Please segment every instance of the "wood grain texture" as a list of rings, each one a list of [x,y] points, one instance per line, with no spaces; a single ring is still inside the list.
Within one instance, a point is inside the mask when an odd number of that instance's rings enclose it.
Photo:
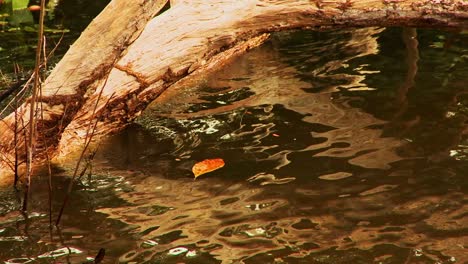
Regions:
[[[155,0],[151,1],[141,0],[130,1],[120,0],[113,0],[90,24],[77,41],[72,45],[67,53],[56,66],[43,85],[42,94],[39,105],[43,105],[44,119],[37,123],[39,133],[37,143],[37,154],[56,148],[61,134],[83,104],[87,97],[108,74],[116,60],[121,56],[123,51],[137,38],[148,22],[161,10],[168,0]],[[23,147],[25,142],[24,137],[27,133],[29,101],[27,101],[17,109],[18,121],[17,128],[18,142],[14,143],[15,119],[14,113],[1,120],[0,127],[0,183],[2,178],[1,175],[9,175],[14,162],[14,153],[15,145],[18,150],[20,159],[24,160],[26,154]]]

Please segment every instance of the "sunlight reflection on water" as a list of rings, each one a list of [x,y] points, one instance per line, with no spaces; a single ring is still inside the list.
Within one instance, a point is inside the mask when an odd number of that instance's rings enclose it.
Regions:
[[[286,32],[275,35],[269,43],[248,53],[209,77],[191,81],[191,86],[174,88],[154,103],[136,124],[105,141],[93,164],[95,175],[84,177],[74,193],[73,202],[64,217],[63,240],[89,257],[100,248],[106,248],[106,263],[339,263],[464,263],[466,248],[466,173],[468,166],[465,154],[467,136],[463,132],[466,115],[458,109],[453,117],[440,114],[455,104],[465,103],[458,94],[463,89],[455,82],[441,91],[437,82],[417,79],[415,86],[408,89],[402,101],[400,84],[407,76],[407,66],[401,62],[405,56],[405,45],[393,39],[400,37],[401,29],[366,28],[325,32]],[[207,158],[224,158],[226,167],[194,180],[190,170],[194,163]],[[38,245],[55,245],[42,229],[35,245],[27,244],[34,256],[60,248],[37,249]],[[11,225],[5,224],[6,230],[0,233],[3,238],[19,235]],[[421,54],[426,54],[430,34],[422,32]],[[432,103],[431,98],[448,98],[436,106],[422,104],[420,97]],[[47,226],[47,219],[42,216],[32,226]],[[67,178],[56,178],[56,186],[66,186]],[[451,76],[463,76],[457,70]],[[468,68],[462,65],[460,71]]]

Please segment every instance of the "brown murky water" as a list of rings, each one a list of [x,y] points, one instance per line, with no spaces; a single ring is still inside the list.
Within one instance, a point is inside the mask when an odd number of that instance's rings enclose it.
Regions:
[[[47,180],[38,178],[34,184],[33,212],[26,218],[15,210],[20,206],[12,190],[2,190],[0,213],[0,260],[11,263],[80,263],[92,260],[100,248],[106,249],[105,263],[465,263],[468,259],[467,177],[468,173],[468,93],[466,86],[468,73],[466,35],[435,31],[394,28],[365,28],[322,32],[288,32],[275,34],[267,44],[250,52],[207,78],[195,80],[181,93],[177,89],[156,101],[133,126],[104,142],[93,163],[93,174],[83,177],[77,185],[63,219],[61,230],[48,231]],[[190,170],[194,163],[207,158],[224,158],[226,167],[194,180]],[[58,208],[69,178],[56,176],[54,180],[54,207]],[[56,168],[56,174],[69,175],[69,171]]]

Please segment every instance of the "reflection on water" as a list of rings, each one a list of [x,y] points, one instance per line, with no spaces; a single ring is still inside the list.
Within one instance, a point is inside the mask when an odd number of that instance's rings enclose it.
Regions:
[[[223,69],[206,78],[191,81],[184,87],[176,87],[155,102],[135,125],[104,142],[93,164],[95,174],[82,177],[73,194],[72,201],[64,216],[61,230],[48,230],[47,189],[45,180],[38,179],[33,194],[35,212],[26,217],[17,213],[16,193],[5,190],[1,195],[6,202],[0,206],[0,260],[17,259],[17,263],[49,263],[54,258],[73,263],[83,262],[95,256],[101,247],[107,250],[103,263],[465,263],[468,232],[466,198],[466,178],[468,167],[467,93],[464,85],[467,79],[466,49],[459,46],[463,36],[424,30],[368,28],[325,32],[288,32],[274,35],[269,43],[248,53]],[[223,158],[227,164],[224,168],[194,180],[190,170],[194,163],[207,158]],[[60,203],[69,178],[55,177],[55,209]],[[451,46],[441,47],[449,37]],[[67,171],[56,172],[67,175]]]

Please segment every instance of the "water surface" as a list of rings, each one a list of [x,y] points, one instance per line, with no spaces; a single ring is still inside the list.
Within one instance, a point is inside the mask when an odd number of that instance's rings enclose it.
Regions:
[[[20,205],[15,193],[8,189],[2,190],[0,213],[0,259],[12,263],[50,263],[55,256],[57,262],[80,263],[95,256],[100,248],[107,250],[103,263],[465,263],[468,231],[467,214],[468,135],[467,124],[468,96],[466,86],[468,73],[466,35],[432,30],[392,28],[363,28],[321,32],[305,31],[276,33],[268,43],[244,55],[208,77],[192,81],[190,85],[170,91],[151,105],[137,122],[121,133],[105,140],[93,162],[93,173],[82,177],[75,187],[71,201],[65,212],[60,230],[49,231],[46,178],[38,177],[34,183],[32,211],[27,217],[16,212]],[[227,164],[224,168],[193,180],[191,169],[194,163],[209,158],[223,158]],[[70,169],[56,168],[53,186],[55,212],[63,199],[63,191],[69,182]]]

